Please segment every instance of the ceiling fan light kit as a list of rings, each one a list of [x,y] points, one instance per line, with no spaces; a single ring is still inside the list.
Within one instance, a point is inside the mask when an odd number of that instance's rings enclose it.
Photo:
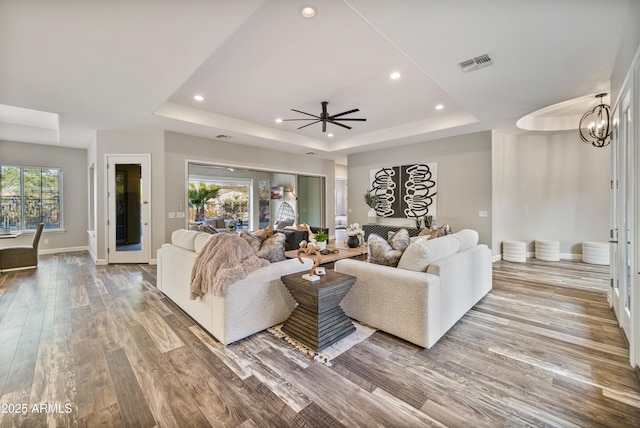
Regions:
[[[346,121],[366,121],[366,118],[347,118],[341,117],[353,113],[360,111],[357,108],[339,113],[334,115],[330,115],[327,110],[328,102],[326,101],[321,102],[322,107],[322,111],[319,116],[309,113],[294,109],[291,109],[292,111],[313,117],[311,118],[287,119],[283,119],[283,121],[309,121],[311,122],[297,128],[298,130],[317,123],[322,123],[322,132],[326,132],[327,123],[335,125],[348,129],[352,129],[352,127],[339,122]]]

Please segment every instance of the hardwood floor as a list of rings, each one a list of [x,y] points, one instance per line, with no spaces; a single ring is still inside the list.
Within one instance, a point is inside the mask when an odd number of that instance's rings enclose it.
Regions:
[[[334,360],[331,368],[292,351],[286,343],[264,332],[224,348],[155,289],[156,273],[155,266],[123,265],[95,267],[86,252],[43,256],[37,270],[0,273],[0,426],[82,426],[171,427],[242,426],[306,427],[373,426],[406,427],[436,426],[471,427],[521,426],[586,427],[595,426],[640,427],[640,383],[628,361],[628,353],[613,314],[606,301],[608,268],[573,262],[541,262],[533,260],[525,264],[499,262],[494,265],[494,289],[429,351],[378,331]]]

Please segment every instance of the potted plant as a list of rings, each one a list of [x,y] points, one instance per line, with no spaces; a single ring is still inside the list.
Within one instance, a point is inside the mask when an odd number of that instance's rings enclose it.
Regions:
[[[313,237],[316,243],[316,248],[320,251],[322,251],[326,249],[327,241],[328,243],[329,236],[326,232],[322,231],[318,231],[320,232],[315,233]]]
[[[365,202],[370,209],[368,213],[369,223],[377,223],[377,214],[375,209],[377,205],[380,200],[380,197],[372,193],[371,190],[367,190],[364,196]]]

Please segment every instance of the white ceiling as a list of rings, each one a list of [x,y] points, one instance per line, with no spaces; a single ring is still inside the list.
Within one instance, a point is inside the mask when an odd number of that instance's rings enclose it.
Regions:
[[[617,51],[627,25],[638,25],[629,12],[632,0],[480,0],[342,0],[241,0],[127,0],[113,1],[58,0],[0,0],[0,104],[59,114],[59,137],[47,143],[73,147],[87,147],[95,138],[95,129],[163,129],[211,138],[223,134],[231,137],[228,141],[300,153],[317,152],[319,156],[341,160],[350,153],[497,128],[510,130],[520,117],[556,103],[583,97],[586,109],[596,101],[589,95],[607,91]],[[351,130],[330,125],[324,134],[319,123],[297,131],[305,122],[275,123],[276,118],[304,118],[292,108],[319,115],[322,101],[327,101],[330,115],[358,107],[361,111],[344,117],[367,117],[367,122],[346,122]],[[461,72],[459,62],[489,53],[495,64],[470,73]],[[313,19],[302,18],[298,10],[307,3],[318,9]],[[403,76],[396,81],[388,77],[394,70]],[[192,99],[196,93],[206,97],[201,103]],[[10,122],[0,112],[0,122]]]

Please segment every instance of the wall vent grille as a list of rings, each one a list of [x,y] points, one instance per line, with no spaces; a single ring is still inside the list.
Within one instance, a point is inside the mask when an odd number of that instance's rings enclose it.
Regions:
[[[493,60],[491,58],[488,54],[484,54],[475,58],[464,61],[458,64],[464,73],[469,72],[477,70],[488,66],[493,64]]]

